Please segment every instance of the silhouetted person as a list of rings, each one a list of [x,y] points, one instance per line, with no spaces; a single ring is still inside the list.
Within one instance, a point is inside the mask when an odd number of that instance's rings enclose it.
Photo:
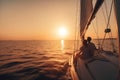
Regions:
[[[89,50],[87,42],[87,40],[83,40],[83,44],[80,48],[80,50],[79,54],[81,58],[85,58],[89,57]]]
[[[97,51],[95,44],[91,42],[92,38],[91,37],[87,37],[87,40],[88,44],[87,42],[89,50],[90,52],[89,51],[90,56],[93,56],[95,52],[96,49]]]
[[[74,57],[74,63],[75,67],[77,64],[77,60],[79,57],[83,59],[84,59],[88,56],[87,55],[89,52],[87,44],[87,40],[83,40],[82,45],[79,50],[79,51]]]

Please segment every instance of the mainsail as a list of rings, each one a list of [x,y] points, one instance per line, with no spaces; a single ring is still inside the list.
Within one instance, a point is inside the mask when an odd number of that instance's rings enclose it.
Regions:
[[[86,25],[89,19],[93,9],[92,2],[92,0],[81,0],[81,12],[80,25],[80,36],[82,37],[83,34],[85,30]]]
[[[80,26],[80,34],[81,38],[84,38],[85,33],[88,27],[92,20],[95,16],[98,10],[102,4],[104,0],[97,0],[96,4],[93,10],[92,1],[93,0],[81,0],[81,13]]]

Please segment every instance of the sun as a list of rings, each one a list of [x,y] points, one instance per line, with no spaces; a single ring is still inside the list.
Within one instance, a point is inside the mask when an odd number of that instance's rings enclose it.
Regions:
[[[61,26],[59,29],[59,34],[61,37],[65,37],[67,34],[67,28],[66,30],[65,26]]]

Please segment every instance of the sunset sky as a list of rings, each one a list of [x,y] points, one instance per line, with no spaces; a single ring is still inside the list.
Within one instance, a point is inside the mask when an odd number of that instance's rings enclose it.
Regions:
[[[74,29],[76,17],[76,1],[72,0],[1,0],[0,3],[0,39],[5,40],[26,40],[45,40],[67,39],[73,39],[74,37]],[[60,27],[64,27],[66,29],[67,33],[65,36],[60,36],[59,33],[59,29]]]
[[[75,33],[75,26],[80,24],[76,24],[76,17],[79,18],[78,14],[77,16],[76,13],[76,9],[78,8],[79,10],[79,6],[77,7],[77,2],[79,0],[0,0],[0,40],[58,40],[63,39],[72,40],[76,37],[74,37]],[[64,28],[64,30],[62,29],[64,31],[60,31],[61,28]],[[93,32],[91,28],[89,32]],[[101,38],[103,35],[102,33],[102,35]],[[78,19],[77,21],[79,21]]]

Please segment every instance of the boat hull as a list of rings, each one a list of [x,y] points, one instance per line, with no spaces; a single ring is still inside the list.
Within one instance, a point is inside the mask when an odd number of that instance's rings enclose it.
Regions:
[[[72,79],[75,80],[117,80],[118,72],[119,69],[118,64],[118,57],[114,55],[110,55],[105,52],[101,52],[97,55],[87,59],[83,59],[79,57],[78,56],[77,60],[72,56],[70,63],[71,67],[70,70]],[[77,61],[75,65],[75,63],[74,59],[75,60]]]

